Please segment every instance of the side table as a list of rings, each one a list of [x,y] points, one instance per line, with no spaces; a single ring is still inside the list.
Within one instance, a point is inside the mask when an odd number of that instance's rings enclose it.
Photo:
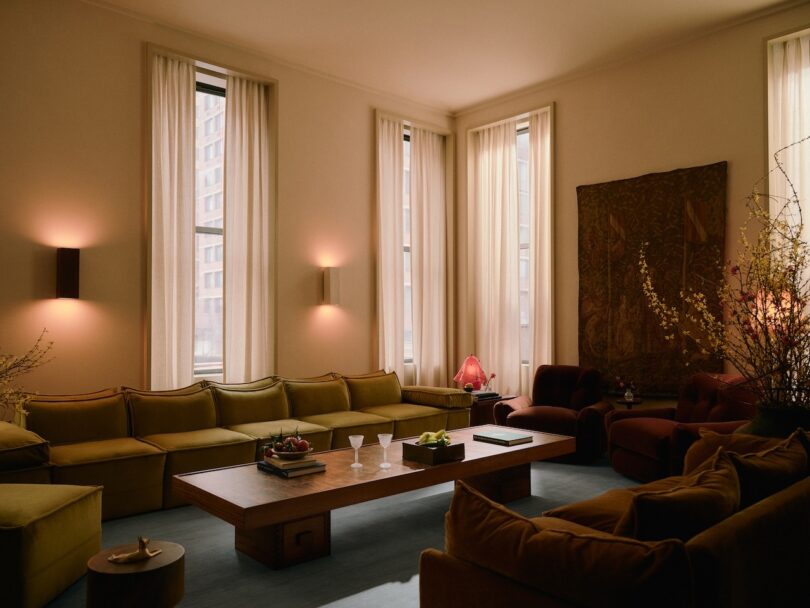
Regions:
[[[639,398],[634,398],[629,401],[623,398],[619,398],[614,401],[614,405],[620,405],[625,406],[628,410],[632,409],[634,405],[638,405],[643,403],[643,399]]]
[[[494,405],[501,401],[514,398],[514,396],[498,396],[494,397],[487,397],[481,398],[475,397],[471,408],[470,425],[475,426],[489,424],[495,424],[494,413]]]
[[[149,548],[163,550],[160,554],[147,560],[123,564],[111,563],[107,559],[111,554],[129,552],[137,549],[137,543],[106,549],[91,557],[87,565],[87,607],[133,607],[169,608],[177,605],[184,596],[184,548],[179,544],[163,541],[150,541]]]

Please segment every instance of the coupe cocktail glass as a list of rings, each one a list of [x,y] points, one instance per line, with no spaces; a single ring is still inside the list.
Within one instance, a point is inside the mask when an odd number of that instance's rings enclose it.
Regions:
[[[387,461],[387,449],[390,445],[392,440],[392,434],[378,434],[378,438],[379,442],[383,449],[383,462],[379,466],[380,468],[387,469],[391,466]]]
[[[354,462],[351,466],[351,468],[361,468],[364,466],[359,461],[359,449],[363,443],[364,435],[350,435],[349,440],[351,445],[354,449]]]

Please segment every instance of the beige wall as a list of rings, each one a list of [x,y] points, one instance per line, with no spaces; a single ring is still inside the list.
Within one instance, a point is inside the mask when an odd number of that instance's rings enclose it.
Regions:
[[[1,352],[22,352],[45,326],[54,342],[54,362],[25,379],[26,388],[46,392],[90,390],[114,384],[144,385],[145,251],[144,128],[144,45],[148,42],[279,81],[278,373],[289,375],[315,374],[329,369],[364,371],[374,367],[374,263],[373,259],[374,155],[373,108],[378,107],[451,129],[456,123],[459,232],[464,234],[466,189],[466,129],[553,102],[556,106],[556,353],[558,362],[577,361],[577,237],[576,186],[728,159],[730,248],[743,214],[743,198],[765,167],[764,38],[810,24],[810,7],[804,6],[728,29],[663,52],[565,82],[547,86],[462,114],[455,121],[438,112],[305,73],[234,48],[72,0],[6,0],[0,4],[0,61],[4,82],[0,105],[0,338]],[[52,300],[55,246],[82,247],[82,298],[78,301]],[[318,307],[318,265],[341,266],[341,307]],[[459,312],[459,353],[472,350],[463,295]],[[459,269],[461,294],[468,287],[463,267]],[[459,260],[465,260],[463,237]]]
[[[118,384],[144,386],[145,251],[144,114],[145,43],[151,43],[279,81],[278,278],[278,372],[287,375],[312,375],[328,370],[366,371],[372,368],[374,285],[372,242],[374,191],[374,108],[379,107],[447,128],[453,124],[444,114],[289,68],[250,53],[73,0],[4,0],[0,5],[0,71],[3,81],[0,110],[0,352],[23,352],[46,326],[54,343],[54,361],[25,379],[24,387],[41,392],[83,391]],[[52,299],[56,246],[81,246],[81,300],[75,301]],[[318,266],[340,265],[341,307],[318,307]]]
[[[466,222],[463,203],[466,199],[466,130],[555,102],[556,149],[555,258],[556,360],[560,363],[578,363],[577,186],[728,160],[727,255],[735,251],[738,229],[745,216],[744,198],[764,172],[767,153],[765,92],[764,39],[810,24],[810,6],[805,6],[733,27],[650,56],[561,83],[535,89],[461,114],[456,120],[458,148],[457,168],[460,234],[463,238]],[[469,314],[463,308],[459,312],[459,352],[474,351]],[[463,267],[459,272],[461,294],[469,287]],[[465,259],[465,244],[462,239],[459,259]]]

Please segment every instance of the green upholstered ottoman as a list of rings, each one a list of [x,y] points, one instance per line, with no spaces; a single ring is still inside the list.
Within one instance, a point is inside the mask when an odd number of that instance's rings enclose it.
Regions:
[[[101,548],[101,487],[29,484],[0,484],[0,585],[3,607],[37,607],[45,605],[85,573],[87,560]]]

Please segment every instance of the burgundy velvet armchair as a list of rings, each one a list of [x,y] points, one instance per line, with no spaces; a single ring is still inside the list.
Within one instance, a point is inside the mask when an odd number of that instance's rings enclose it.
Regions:
[[[755,397],[742,385],[743,379],[740,375],[696,373],[681,386],[677,407],[633,410],[615,410],[606,416],[610,460],[614,469],[627,477],[644,482],[682,473],[685,454],[692,443],[700,438],[700,428],[722,433],[731,433],[755,415]]]
[[[571,436],[576,438],[576,452],[572,460],[579,462],[591,462],[604,453],[606,446],[604,415],[614,408],[602,400],[602,382],[600,373],[596,370],[564,365],[542,365],[536,370],[531,397],[523,396],[497,403],[494,408],[495,422],[500,425]]]

